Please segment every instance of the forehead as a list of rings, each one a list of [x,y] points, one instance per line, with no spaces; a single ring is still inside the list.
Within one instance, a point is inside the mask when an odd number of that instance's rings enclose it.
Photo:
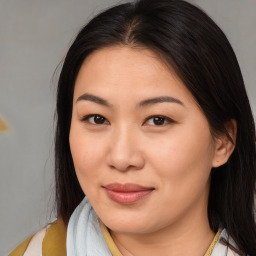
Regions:
[[[152,75],[156,72],[168,72],[169,76],[171,72],[174,77],[175,72],[168,68],[166,64],[160,57],[160,56],[151,50],[144,48],[132,48],[128,46],[110,46],[97,50],[91,54],[87,57],[82,65],[81,69],[87,69],[88,72],[97,70],[97,72],[109,74],[117,73],[118,70],[118,75],[125,75],[130,72],[133,72],[133,77],[141,75],[145,80],[145,75]]]
[[[168,96],[179,97],[186,97],[192,99],[192,96],[186,87],[173,70],[167,66],[166,62],[161,59],[159,55],[148,49],[136,48],[135,49],[127,46],[111,46],[96,51],[87,57],[82,65],[77,77],[75,88],[74,97],[79,97],[79,94],[86,93],[99,93],[104,97],[110,97],[116,95],[119,97],[132,95],[134,99],[149,96],[170,94]]]

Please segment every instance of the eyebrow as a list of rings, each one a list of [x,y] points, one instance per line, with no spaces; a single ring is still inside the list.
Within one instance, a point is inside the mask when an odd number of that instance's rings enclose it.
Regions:
[[[180,100],[176,98],[168,96],[161,96],[157,97],[146,99],[140,102],[137,106],[138,108],[149,106],[154,104],[167,102],[180,104],[180,105],[184,106],[184,103]],[[88,101],[90,101],[107,107],[112,108],[113,108],[113,105],[111,104],[106,100],[97,96],[90,94],[86,93],[82,95],[77,98],[76,103],[83,100]]]
[[[108,101],[97,96],[90,94],[86,93],[78,97],[78,100],[77,98],[76,103],[83,100],[88,101],[90,101],[104,106],[109,107],[113,107],[113,105],[109,103],[108,102]]]

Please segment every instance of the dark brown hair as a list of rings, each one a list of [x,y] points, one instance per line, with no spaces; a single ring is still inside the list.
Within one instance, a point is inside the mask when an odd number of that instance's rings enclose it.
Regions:
[[[200,9],[182,0],[141,0],[133,3],[120,4],[101,13],[91,20],[79,33],[67,53],[59,79],[57,95],[57,121],[55,143],[56,206],[58,215],[67,223],[72,213],[84,196],[76,176],[69,146],[69,133],[71,120],[73,92],[76,78],[81,65],[88,55],[98,49],[112,45],[126,45],[130,47],[142,47],[150,49],[159,54],[169,63],[194,97],[202,109],[210,125],[213,134],[227,133],[225,126],[226,122],[232,119],[236,120],[238,125],[236,147],[228,162],[224,165],[212,170],[208,210],[209,223],[215,232],[221,225],[227,229],[228,234],[232,237],[243,254],[256,255],[256,227],[253,212],[256,175],[255,154],[255,128],[252,114],[238,62],[231,46],[221,29]]]

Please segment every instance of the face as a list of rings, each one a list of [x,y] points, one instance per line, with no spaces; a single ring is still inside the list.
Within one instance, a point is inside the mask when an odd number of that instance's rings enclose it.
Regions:
[[[189,91],[171,69],[166,66],[162,60],[150,50],[116,46],[99,50],[91,54],[84,62],[79,72],[74,89],[73,109],[70,133],[70,146],[76,172],[78,179],[83,190],[99,217],[112,231],[142,234],[153,232],[158,230],[190,221],[198,214],[207,213],[207,205],[209,186],[209,178],[215,155],[215,145],[206,118]]]

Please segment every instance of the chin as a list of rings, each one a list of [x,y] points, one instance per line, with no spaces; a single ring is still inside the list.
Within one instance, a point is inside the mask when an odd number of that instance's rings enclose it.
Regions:
[[[126,216],[115,216],[111,215],[113,216],[102,216],[101,220],[108,228],[114,232],[119,233],[129,233],[144,234],[152,231],[149,230],[152,228],[149,224],[153,221],[148,219],[141,220]]]

